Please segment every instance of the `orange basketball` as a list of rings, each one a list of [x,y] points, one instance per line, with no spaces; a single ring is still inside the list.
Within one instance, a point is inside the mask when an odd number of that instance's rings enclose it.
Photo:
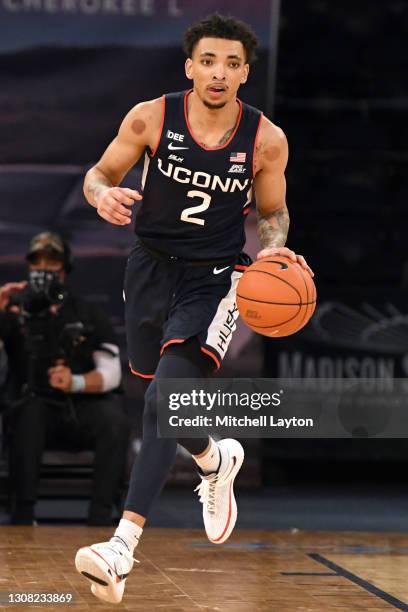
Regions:
[[[265,336],[276,337],[287,336],[295,333],[307,324],[315,310],[317,295],[316,288],[311,275],[298,264],[283,256],[271,256],[253,263],[243,274],[238,284],[237,291],[237,306],[244,322],[254,331]]]

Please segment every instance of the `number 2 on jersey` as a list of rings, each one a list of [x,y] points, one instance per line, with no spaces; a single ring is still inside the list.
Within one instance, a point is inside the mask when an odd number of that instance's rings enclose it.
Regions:
[[[209,206],[211,201],[211,196],[204,192],[197,190],[189,190],[187,196],[191,198],[197,197],[202,199],[202,204],[192,207],[186,208],[182,211],[180,219],[183,221],[200,225],[205,225],[205,220],[198,217],[191,216],[192,214],[202,212],[206,210]]]

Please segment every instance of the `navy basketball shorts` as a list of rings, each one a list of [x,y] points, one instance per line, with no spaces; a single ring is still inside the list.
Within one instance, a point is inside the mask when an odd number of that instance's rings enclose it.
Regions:
[[[238,315],[236,304],[236,290],[238,281],[252,260],[244,252],[231,261],[198,263],[175,258],[153,251],[138,239],[130,254],[127,262],[124,284],[125,316],[129,363],[131,371],[142,378],[153,378],[160,357],[169,345],[182,342],[193,337],[197,337],[202,351],[213,360],[215,369],[219,368],[226,353],[236,326]]]

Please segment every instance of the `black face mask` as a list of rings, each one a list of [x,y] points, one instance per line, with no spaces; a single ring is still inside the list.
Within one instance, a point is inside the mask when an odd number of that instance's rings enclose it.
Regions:
[[[58,272],[46,270],[30,270],[28,278],[28,284],[22,296],[22,305],[25,311],[30,314],[37,314],[47,309],[53,304],[61,304],[64,300],[67,294],[66,286],[61,281]]]

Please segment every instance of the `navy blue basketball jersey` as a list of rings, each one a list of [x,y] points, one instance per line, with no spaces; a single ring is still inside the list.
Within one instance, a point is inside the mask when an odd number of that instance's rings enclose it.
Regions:
[[[262,115],[261,111],[239,101],[239,113],[235,128],[229,139],[224,145],[213,148],[207,148],[196,140],[189,125],[187,113],[187,98],[191,91],[167,94],[163,97],[164,109],[163,125],[159,142],[155,151],[146,151],[142,181],[143,201],[136,215],[135,232],[147,246],[168,254],[191,260],[231,259],[238,255],[245,243],[244,221],[250,207],[255,164],[254,153],[257,135]]]

